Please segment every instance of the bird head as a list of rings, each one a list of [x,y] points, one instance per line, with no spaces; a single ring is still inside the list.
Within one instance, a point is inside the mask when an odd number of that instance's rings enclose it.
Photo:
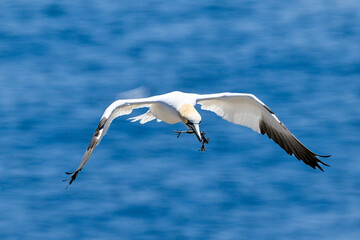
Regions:
[[[184,104],[180,107],[179,112],[182,118],[182,120],[189,129],[193,130],[196,136],[201,143],[201,141],[202,137],[200,132],[199,125],[201,121],[201,117],[200,115],[193,106],[193,105],[187,103],[185,104]]]

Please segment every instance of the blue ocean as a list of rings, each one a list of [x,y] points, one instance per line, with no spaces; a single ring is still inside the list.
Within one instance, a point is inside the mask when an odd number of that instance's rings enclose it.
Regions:
[[[354,0],[284,1],[163,1],[123,1],[95,0],[89,1],[1,0],[0,16],[0,240],[115,239],[154,240],[165,239],[226,240],[259,239],[299,239],[354,240],[360,237],[360,2]],[[66,190],[65,173],[77,168],[105,109],[116,99],[146,97],[176,91],[202,94],[224,92],[252,93],[269,106],[286,126],[303,144],[316,153],[333,157],[324,160],[330,167],[324,166],[324,172],[313,169],[289,155],[270,139],[247,128],[229,123],[211,112],[198,109],[203,118],[201,128],[210,139],[205,152],[198,151],[201,145],[193,135],[182,135],[178,140],[173,130],[185,130],[185,124],[171,125],[154,121],[143,125],[130,122],[127,118],[144,113],[146,109],[135,110],[132,115],[120,117],[113,122],[107,134],[73,184]]]

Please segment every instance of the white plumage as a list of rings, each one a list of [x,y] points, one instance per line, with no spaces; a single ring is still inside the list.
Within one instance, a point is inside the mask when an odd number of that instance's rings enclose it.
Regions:
[[[178,132],[180,137],[181,132],[194,133],[198,139],[203,144],[201,150],[205,150],[204,146],[208,141],[200,130],[201,117],[194,107],[197,103],[201,105],[201,109],[211,111],[226,120],[230,122],[248,127],[261,134],[266,134],[284,149],[290,155],[294,154],[297,159],[301,160],[308,165],[315,169],[316,167],[323,170],[318,163],[328,166],[316,157],[330,157],[328,156],[322,156],[314,153],[304,146],[284,125],[265,104],[252,94],[236,93],[224,93],[200,95],[176,91],[165,94],[147,98],[135,99],[118,100],[112,103],[105,111],[101,118],[100,122],[77,170],[71,174],[67,180],[71,178],[69,185],[74,181],[81,170],[90,157],[95,148],[106,133],[112,121],[119,116],[131,114],[132,110],[145,107],[150,109],[146,113],[129,119],[133,122],[138,121],[142,124],[156,119],[171,124],[182,122],[188,127],[187,131]]]

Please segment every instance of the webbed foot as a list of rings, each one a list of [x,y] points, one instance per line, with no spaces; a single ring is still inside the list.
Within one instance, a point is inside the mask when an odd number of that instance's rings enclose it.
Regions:
[[[198,150],[201,151],[205,151],[205,144],[208,144],[210,140],[210,138],[206,138],[205,136],[205,132],[201,132],[202,142],[201,140],[202,145],[200,149]]]

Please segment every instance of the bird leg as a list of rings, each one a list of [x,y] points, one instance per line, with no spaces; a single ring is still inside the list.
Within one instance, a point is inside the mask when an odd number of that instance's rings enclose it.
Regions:
[[[180,137],[181,133],[186,133],[190,134],[194,133],[194,131],[190,129],[189,129],[185,131],[181,131],[175,130],[173,131],[178,134],[177,137],[178,139]]]
[[[202,145],[200,149],[198,150],[201,151],[205,151],[205,144],[208,144],[210,140],[210,138],[206,138],[205,136],[205,132],[200,132],[201,134],[201,141]],[[195,132],[191,129],[187,129],[189,130],[183,131],[174,130],[175,133],[177,133],[177,138],[179,138],[182,133],[186,133],[191,134]]]
[[[201,138],[202,142],[201,140],[202,145],[200,149],[198,150],[201,151],[205,151],[205,144],[208,144],[210,140],[210,138],[205,138],[205,132],[201,132],[201,134],[202,140]]]

